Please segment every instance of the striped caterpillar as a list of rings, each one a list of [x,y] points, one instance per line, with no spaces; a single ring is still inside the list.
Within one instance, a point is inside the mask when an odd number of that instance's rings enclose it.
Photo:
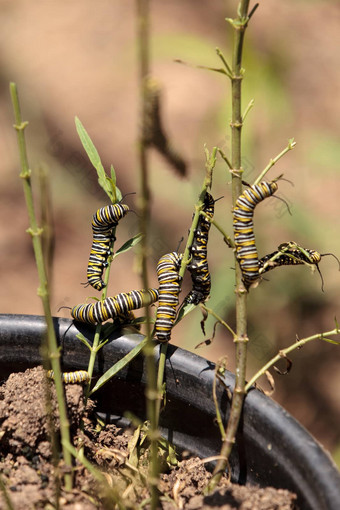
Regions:
[[[94,288],[99,291],[103,289],[105,285],[102,279],[104,268],[107,264],[107,259],[110,253],[110,248],[111,242],[115,239],[112,230],[127,213],[130,209],[126,204],[117,204],[111,205],[98,209],[94,215],[92,221],[93,241],[90,254],[87,271],[87,277],[88,283]]]
[[[256,205],[266,198],[274,194],[278,188],[276,181],[268,182],[264,181],[256,185],[251,186],[247,189],[238,197],[233,210],[233,221],[234,235],[236,250],[236,257],[240,265],[244,283],[247,288],[259,278],[259,263],[255,240],[253,221],[253,216]]]
[[[176,316],[176,310],[179,302],[180,282],[179,269],[182,258],[182,254],[178,254],[177,252],[172,252],[161,257],[157,266],[157,273],[159,284],[159,302],[156,315],[155,332],[156,339],[160,342],[167,342],[170,340],[171,332]]]
[[[151,304],[157,301],[159,294],[157,289],[149,289],[147,290],[134,290],[127,293],[121,293],[113,297],[108,297],[102,301],[98,301],[93,304],[81,304],[72,308],[71,315],[75,320],[91,324],[101,323],[111,318],[128,315],[131,310],[138,309]]]

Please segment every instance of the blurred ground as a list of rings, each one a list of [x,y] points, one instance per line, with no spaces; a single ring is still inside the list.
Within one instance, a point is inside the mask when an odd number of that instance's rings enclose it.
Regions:
[[[38,284],[30,239],[25,233],[28,223],[18,168],[18,156],[8,89],[9,80],[18,84],[24,118],[31,123],[26,131],[30,164],[34,172],[43,167],[49,171],[56,243],[54,262],[52,307],[54,314],[68,316],[67,310],[58,311],[60,306],[72,306],[95,294],[79,284],[86,280],[86,268],[91,242],[90,220],[94,211],[107,203],[75,132],[74,115],[79,117],[95,143],[106,169],[114,165],[123,194],[139,190],[136,138],[139,125],[135,2],[76,0],[72,3],[19,0],[15,2],[0,0],[1,25],[0,38],[0,164],[1,186],[0,257],[2,289],[0,296],[0,312],[41,314],[41,306],[36,294]],[[261,256],[276,249],[281,242],[295,240],[305,247],[340,255],[340,239],[338,234],[339,202],[339,166],[340,72],[338,50],[340,39],[340,3],[329,0],[288,0],[281,2],[268,0],[260,5],[249,26],[245,43],[243,107],[254,97],[255,105],[246,119],[243,144],[245,179],[251,183],[269,161],[285,147],[289,138],[294,137],[298,144],[268,175],[274,177],[282,173],[295,185],[282,181],[280,191],[294,214],[290,217],[281,201],[270,200],[256,211],[255,220],[258,250]],[[174,63],[175,57],[196,65],[221,66],[214,49],[218,45],[229,58],[231,49],[230,29],[223,18],[234,15],[237,3],[218,0],[165,0],[152,2],[152,74],[163,86],[163,114],[171,139],[189,163],[189,178],[179,179],[158,154],[151,153],[152,223],[150,265],[150,284],[157,285],[155,269],[159,257],[166,252],[176,250],[181,237],[186,235],[204,173],[204,143],[210,149],[217,144],[229,152],[230,86],[221,75]],[[250,376],[280,349],[305,336],[334,328],[334,315],[340,317],[340,274],[335,260],[327,256],[320,264],[325,282],[324,294],[317,272],[312,276],[307,268],[286,267],[272,272],[249,298]],[[340,450],[339,347],[318,341],[293,354],[293,368],[288,377],[276,377],[276,398],[336,456]],[[209,261],[213,282],[212,296],[209,305],[233,326],[234,317],[233,256],[216,232],[212,229],[209,242]],[[215,169],[213,195],[224,198],[216,202],[216,220],[231,232],[229,175],[220,160]],[[110,295],[142,286],[130,252],[116,261],[110,285]],[[200,328],[200,314],[199,309],[174,330],[173,342],[191,351],[203,338]],[[200,350],[200,354],[215,361],[225,353],[229,359],[228,369],[234,370],[234,347],[229,336],[218,328],[213,344]],[[131,213],[119,227],[117,246],[138,231],[138,217]],[[125,199],[135,211],[138,207],[138,196],[131,195]],[[207,324],[207,336],[212,334],[213,320]]]

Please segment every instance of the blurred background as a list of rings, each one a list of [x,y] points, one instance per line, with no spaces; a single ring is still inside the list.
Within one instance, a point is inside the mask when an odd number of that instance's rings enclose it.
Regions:
[[[83,287],[91,242],[91,218],[96,209],[108,203],[75,131],[74,117],[78,115],[100,153],[105,169],[114,165],[122,194],[137,192],[125,198],[131,209],[137,212],[139,187],[137,135],[140,126],[135,2],[114,0],[61,2],[36,0],[0,0],[0,174],[1,218],[0,223],[1,313],[42,314],[42,308],[36,293],[38,283],[30,237],[25,232],[28,222],[19,170],[19,161],[8,85],[11,80],[17,82],[24,119],[30,122],[26,131],[29,159],[39,208],[39,172],[48,173],[55,244],[52,283],[52,313],[68,317],[68,309],[57,310],[83,302],[96,291]],[[293,184],[282,180],[279,193],[291,207],[291,217],[283,203],[270,198],[255,211],[255,227],[259,256],[274,251],[280,243],[292,240],[307,248],[340,256],[338,222],[340,210],[339,191],[340,71],[338,50],[340,41],[340,2],[328,0],[268,0],[261,2],[246,32],[244,64],[243,109],[253,98],[256,104],[247,117],[243,132],[243,163],[246,181],[253,182],[261,170],[285,147],[292,136],[298,144],[267,174],[271,179],[282,173]],[[221,67],[214,48],[219,47],[231,61],[231,30],[224,17],[234,17],[238,1],[208,0],[155,0],[151,2],[152,38],[151,42],[152,74],[162,88],[162,118],[172,144],[187,162],[187,175],[181,178],[156,151],[151,150],[151,242],[149,262],[150,285],[157,286],[156,267],[160,255],[176,250],[182,237],[186,238],[193,210],[204,176],[204,143],[211,150],[216,144],[229,154],[231,104],[229,80],[222,75],[199,69],[197,65]],[[249,378],[273,355],[299,338],[333,329],[335,315],[340,320],[340,273],[333,257],[324,257],[320,265],[325,284],[322,293],[320,276],[305,267],[283,267],[273,271],[249,296]],[[288,376],[275,376],[276,390],[273,396],[321,441],[340,465],[340,348],[319,340],[292,354],[293,366]],[[212,294],[208,305],[234,327],[234,259],[217,230],[212,227],[209,242],[209,264],[212,276]],[[212,345],[195,350],[197,343],[212,336],[214,321],[208,318],[205,338],[200,329],[201,311],[197,309],[173,331],[172,342],[214,361],[227,354],[229,370],[234,371],[234,347],[231,336],[218,325]],[[231,178],[222,159],[217,160],[212,193],[217,198],[215,219],[231,234]],[[108,295],[141,287],[140,277],[135,270],[133,251],[114,261]],[[138,231],[138,215],[130,214],[119,225],[116,248]],[[189,290],[190,280],[184,282],[183,295]],[[179,58],[193,66],[174,63]]]

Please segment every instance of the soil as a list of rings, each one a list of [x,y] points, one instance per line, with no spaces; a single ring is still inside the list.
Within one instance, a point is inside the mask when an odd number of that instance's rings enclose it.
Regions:
[[[105,425],[99,423],[94,412],[94,403],[90,401],[84,409],[83,388],[80,384],[66,385],[65,392],[73,444],[79,448],[83,445],[85,457],[99,470],[104,481],[99,482],[77,459],[74,468],[74,489],[69,493],[61,488],[58,492],[58,480],[65,470],[58,454],[53,456],[50,439],[50,431],[52,422],[58,434],[59,421],[53,384],[48,384],[41,366],[24,372],[12,374],[0,389],[0,465],[1,481],[6,487],[6,493],[15,510],[42,509],[56,509],[56,497],[60,508],[71,510],[85,510],[113,508],[136,508],[149,497],[147,486],[147,465],[148,453],[146,436],[111,424]],[[160,480],[161,508],[165,510],[180,508],[193,510],[203,508],[226,510],[236,509],[269,510],[279,509],[283,510],[296,509],[294,502],[297,496],[282,489],[251,487],[234,485],[224,478],[218,490],[208,496],[203,496],[202,492],[211,476],[204,466],[204,462],[198,458],[188,457],[178,460],[177,465],[170,466],[168,451],[163,445],[160,456],[164,470]],[[4,492],[0,491],[0,509],[10,508],[5,500]],[[120,499],[120,507],[115,503]],[[81,431],[82,419],[84,426]]]

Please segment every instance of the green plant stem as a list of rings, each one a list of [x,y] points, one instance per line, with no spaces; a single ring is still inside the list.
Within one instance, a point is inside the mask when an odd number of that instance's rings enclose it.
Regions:
[[[22,121],[18,94],[16,84],[12,82],[10,85],[10,92],[14,111],[15,123],[14,128],[16,129],[19,148],[21,168],[20,176],[23,181],[24,192],[29,219],[30,226],[27,231],[31,236],[37,267],[39,279],[39,287],[37,292],[42,302],[47,328],[47,345],[48,357],[55,375],[55,383],[60,419],[60,432],[63,440],[70,442],[70,433],[61,375],[60,362],[60,352],[56,339],[50,306],[49,297],[49,291],[44,262],[41,239],[42,230],[38,227],[34,209],[33,198],[31,183],[31,172],[29,168],[25,141],[24,130],[28,123]],[[72,457],[68,450],[63,447],[63,454],[65,466],[70,470],[72,466]],[[66,490],[72,490],[72,477],[70,473],[64,475],[65,486]]]
[[[204,181],[199,195],[199,199],[195,207],[195,211],[192,222],[190,228],[186,245],[183,255],[181,266],[179,272],[180,277],[183,278],[187,264],[189,263],[191,258],[190,251],[191,246],[193,242],[195,232],[202,209],[206,192],[211,188],[212,182],[212,176],[213,172],[216,162],[216,156],[218,148],[214,147],[211,154],[209,154],[208,149],[205,150],[206,158],[206,168]]]
[[[201,211],[201,215],[202,215],[209,220],[212,225],[223,235],[223,239],[224,241],[229,247],[234,248],[235,248],[235,244],[233,240],[225,231],[219,224],[215,219],[211,219],[208,214],[207,214],[203,211]]]
[[[236,333],[233,330],[222,318],[211,309],[206,306],[207,305],[201,304],[201,306],[207,313],[212,315],[215,319],[229,331],[233,337],[234,340],[234,342],[237,337]]]
[[[92,475],[94,479],[101,484],[106,497],[110,502],[114,509],[116,504],[119,510],[126,510],[126,507],[121,497],[118,489],[116,489],[109,484],[103,473],[92,464],[89,460],[84,457],[82,448],[79,452],[68,442],[64,442],[63,446],[68,450],[70,454],[80,462]]]
[[[150,212],[150,195],[148,174],[149,166],[147,148],[144,142],[144,136],[147,120],[148,98],[147,82],[149,78],[150,69],[149,62],[150,48],[149,39],[150,11],[149,0],[137,0],[137,21],[138,27],[137,38],[139,53],[139,86],[141,102],[142,123],[139,145],[140,187],[141,191],[140,206],[140,230],[143,235],[141,242],[141,264],[143,288],[149,288],[148,279],[147,261],[149,245],[148,231]],[[159,503],[158,483],[159,479],[158,446],[159,433],[158,428],[159,391],[158,393],[154,349],[154,344],[151,334],[150,312],[147,306],[145,310],[146,322],[146,335],[147,341],[143,351],[145,358],[147,374],[146,401],[147,416],[150,424],[150,453],[149,482],[151,501],[151,509],[156,510]]]
[[[215,488],[228,465],[228,459],[235,440],[245,395],[245,387],[248,337],[247,332],[247,292],[243,284],[241,271],[238,263],[235,258],[236,265],[235,270],[236,285],[235,289],[236,301],[236,336],[234,340],[236,347],[236,375],[230,414],[220,454],[222,458],[217,462],[210,482],[207,488],[208,493]],[[233,206],[242,191],[242,176],[243,170],[241,166],[241,138],[243,122],[241,111],[241,88],[243,76],[242,59],[244,36],[248,21],[249,0],[240,0],[238,7],[238,17],[234,20],[229,20],[234,30],[231,86],[232,90],[232,109],[231,132],[232,194]]]
[[[252,99],[248,104],[242,116],[242,121],[244,124],[244,121],[247,116],[249,112],[253,107],[254,105],[254,99]]]
[[[294,139],[290,139],[286,148],[282,151],[274,158],[270,160],[268,164],[254,182],[253,185],[255,185],[262,181],[264,177],[268,172],[285,154],[291,150],[296,146],[296,141],[295,143]]]
[[[221,148],[218,148],[218,151],[220,155],[227,165],[230,170],[232,170],[233,169],[232,164],[224,152]]]
[[[212,176],[216,161],[217,147],[214,147],[211,154],[209,154],[208,149],[205,150],[206,160],[206,169],[205,176],[201,191],[199,195],[199,199],[195,207],[195,211],[189,233],[179,272],[180,277],[183,278],[187,264],[190,262],[190,248],[193,242],[195,230],[197,226],[202,209],[205,195],[208,189],[210,189],[212,184]],[[163,387],[164,374],[167,348],[167,343],[163,343],[160,348],[160,355],[157,380],[157,386],[160,397],[157,404],[157,415],[159,416],[161,401],[164,392]]]
[[[168,343],[162,343],[160,346],[159,362],[158,369],[157,378],[157,382],[158,396],[156,413],[159,420],[159,417],[161,408],[161,404],[163,400],[164,396],[164,391],[163,387],[164,383],[164,375],[166,360],[166,356]]]
[[[6,487],[1,474],[0,475],[0,491],[2,492],[5,503],[7,508],[7,510],[15,510]]]
[[[225,439],[225,432],[222,418],[217,397],[216,389],[217,385],[218,373],[221,367],[217,361],[215,368],[215,371],[213,385],[213,398],[215,406],[216,416],[216,421],[220,430],[222,441]]]
[[[93,374],[94,366],[97,354],[101,343],[100,339],[102,327],[102,325],[100,322],[96,327],[94,338],[92,345],[90,349],[90,356],[87,370],[90,377],[90,381],[86,387],[84,394],[85,407],[89,396],[91,392],[91,379]],[[112,261],[112,255],[108,260],[103,281],[104,281],[105,285],[102,294],[101,298],[102,300],[106,299],[107,295],[108,284],[111,267]],[[113,253],[113,247],[115,236],[116,228],[112,228],[112,237],[111,250]]]
[[[338,335],[340,331],[338,328],[333,329],[333,330],[321,333],[315,334],[309,337],[296,341],[295,343],[288,347],[279,351],[279,353],[275,356],[262,367],[249,381],[246,385],[245,388],[247,392],[261,376],[265,374],[267,370],[280,360],[296,349],[299,349],[307,343],[316,340],[321,340],[328,341],[327,337],[332,336]],[[338,345],[339,345],[339,342],[331,342]]]

